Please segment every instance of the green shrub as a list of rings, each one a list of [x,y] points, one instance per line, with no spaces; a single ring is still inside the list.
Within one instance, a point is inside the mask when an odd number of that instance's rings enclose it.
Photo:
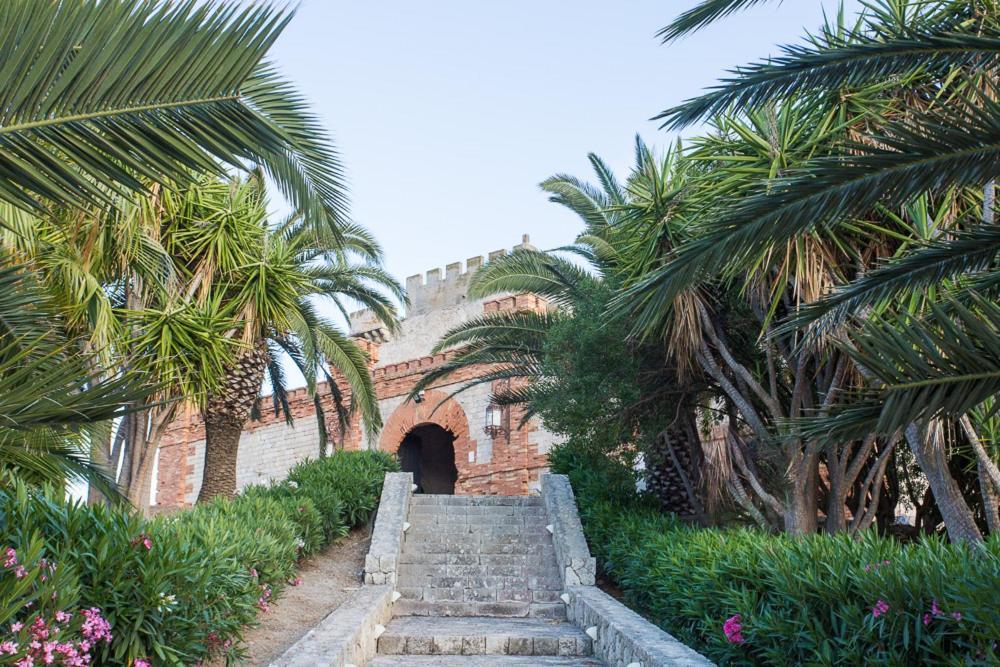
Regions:
[[[997,643],[1000,634],[1000,540],[995,536],[982,548],[946,543],[936,537],[914,545],[904,545],[871,532],[856,538],[846,535],[799,538],[768,534],[752,529],[702,529],[682,525],[645,504],[626,483],[632,474],[627,465],[612,461],[595,462],[586,455],[560,448],[552,456],[553,471],[570,475],[590,546],[605,571],[623,588],[627,602],[663,628],[722,664],[835,664],[840,665],[995,664],[1000,656]],[[722,628],[727,619],[740,615],[742,644],[729,641]],[[873,611],[881,601],[889,607],[883,614]]]
[[[32,563],[43,557],[58,564],[60,609],[97,607],[112,626],[113,642],[95,645],[93,655],[95,665],[132,665],[139,658],[156,664],[187,665],[220,653],[231,663],[241,657],[242,632],[294,576],[297,562],[368,519],[377,504],[385,472],[396,469],[395,460],[382,452],[344,453],[294,467],[290,480],[247,489],[234,500],[218,500],[151,521],[121,509],[64,501],[56,495],[19,487],[0,490],[0,547],[10,547],[29,555]],[[31,620],[24,608],[28,593],[8,594],[6,579],[0,579],[0,641],[19,641],[2,619]]]

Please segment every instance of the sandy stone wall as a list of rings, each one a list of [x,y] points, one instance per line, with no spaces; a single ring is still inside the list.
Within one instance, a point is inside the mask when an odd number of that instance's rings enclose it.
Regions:
[[[406,279],[411,305],[400,331],[393,336],[381,328],[369,312],[363,311],[351,315],[351,334],[369,354],[384,427],[376,437],[364,433],[358,419],[347,425],[343,437],[333,404],[324,385],[320,389],[331,442],[327,446],[349,450],[378,448],[395,453],[407,431],[421,424],[434,423],[453,433],[458,477],[455,493],[513,495],[532,493],[539,489],[539,475],[547,470],[547,453],[556,440],[535,418],[519,428],[523,413],[515,408],[507,418],[511,431],[492,437],[483,432],[485,413],[493,387],[484,384],[451,398],[446,398],[462,383],[480,376],[486,368],[468,369],[429,390],[422,403],[405,400],[422,375],[447,360],[451,353],[429,354],[435,343],[447,330],[484,313],[506,310],[545,310],[547,303],[533,294],[505,295],[487,300],[471,300],[467,298],[468,282],[484,261],[480,257],[447,266],[443,274],[438,269]],[[262,406],[262,420],[249,423],[241,439],[237,476],[239,487],[284,476],[291,466],[307,457],[319,456],[320,446],[313,401],[302,388],[289,394],[289,403],[295,425],[290,426],[267,405]],[[199,489],[204,457],[204,433],[199,414],[189,410],[176,420],[161,445],[157,479],[157,505],[163,508],[186,506],[194,502]],[[526,236],[521,247],[530,247]],[[490,258],[503,254],[497,250]]]

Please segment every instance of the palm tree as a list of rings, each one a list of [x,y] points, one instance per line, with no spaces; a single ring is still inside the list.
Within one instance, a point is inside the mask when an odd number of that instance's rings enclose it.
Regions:
[[[269,224],[262,177],[258,173],[245,180],[222,182],[213,180],[185,191],[182,197],[164,197],[164,246],[174,259],[187,292],[196,303],[206,304],[232,323],[222,336],[240,341],[236,356],[225,363],[222,382],[209,388],[201,404],[205,422],[206,452],[200,502],[219,495],[230,497],[236,492],[236,460],[240,436],[256,405],[266,370],[270,378],[276,403],[291,420],[280,362],[282,355],[294,362],[305,376],[318,408],[322,451],[325,440],[322,408],[318,394],[317,373],[322,373],[333,386],[337,377],[350,388],[353,402],[370,431],[382,425],[365,352],[316,309],[324,299],[344,312],[343,299],[348,298],[371,309],[390,330],[398,325],[392,298],[403,299],[402,289],[381,267],[380,249],[363,229],[353,226],[336,236],[327,230],[318,231],[296,215],[276,225]]]
[[[907,6],[887,2],[872,11],[850,38],[802,47],[788,47],[781,57],[745,68],[709,94],[660,115],[673,128],[731,107],[761,108],[795,99],[849,99],[860,87],[881,86],[900,103],[871,115],[871,122],[830,152],[760,182],[757,190],[727,206],[714,208],[703,233],[645,279],[633,294],[654,305],[687,288],[693,273],[712,275],[744,267],[774,246],[796,242],[817,231],[843,229],[877,210],[898,210],[925,193],[977,187],[982,193],[982,214],[961,217],[954,234],[926,240],[895,260],[845,285],[792,319],[797,326],[824,314],[826,329],[852,315],[862,321],[860,334],[845,333],[835,345],[850,357],[871,388],[855,402],[831,412],[829,418],[804,431],[837,438],[862,432],[892,433],[900,428],[928,478],[953,540],[980,540],[971,512],[948,471],[937,419],[964,419],[964,414],[1000,389],[1000,364],[991,342],[995,334],[995,318],[988,306],[996,296],[998,239],[992,213],[1000,109],[995,101],[995,70],[1000,43],[994,10],[981,11],[977,3]],[[890,300],[912,293],[913,288],[952,291],[952,298],[919,311],[872,318],[872,308],[883,309]],[[665,31],[668,39],[749,2],[707,1]],[[948,338],[958,330],[975,354],[960,354]]]
[[[685,175],[674,150],[658,157],[637,137],[635,166],[626,184],[621,184],[603,161],[595,155],[589,155],[598,186],[567,175],[556,175],[540,185],[557,202],[578,214],[586,227],[573,246],[546,253],[521,249],[489,263],[475,275],[470,286],[470,296],[485,297],[501,293],[532,293],[543,297],[560,310],[491,313],[472,320],[449,331],[435,346],[434,353],[449,350],[453,355],[421,380],[413,394],[467,367],[477,367],[489,369],[461,386],[458,392],[483,383],[495,384],[492,400],[499,405],[522,405],[530,417],[536,405],[561,392],[560,381],[547,366],[546,340],[553,327],[591,304],[596,285],[611,289],[643,264],[653,247],[674,242],[684,233],[682,218],[672,215],[685,186]],[[670,394],[688,398],[679,402],[668,422],[644,449],[650,487],[659,496],[665,509],[684,515],[703,515],[704,499],[699,476],[702,455],[694,398],[697,392],[688,373],[680,388],[671,387]],[[698,298],[687,294],[678,300],[674,342],[669,351],[672,359],[687,363],[687,351],[693,347],[689,337],[700,336],[698,322],[689,328],[689,310]],[[560,251],[584,257],[596,276],[560,255]],[[609,318],[605,325],[620,328],[623,322]],[[621,406],[625,413],[633,406]]]
[[[118,374],[108,357],[127,349],[138,353],[122,367],[145,370],[157,379],[157,393],[126,414],[116,442],[132,441],[124,456],[123,481],[133,501],[140,501],[152,458],[146,446],[157,441],[175,411],[173,401],[186,392],[204,393],[227,353],[225,344],[208,343],[227,323],[181,299],[163,301],[160,281],[172,278],[156,239],[135,228],[125,237],[136,244],[115,244],[119,228],[104,222],[141,220],[141,216],[115,211],[138,190],[157,199],[157,183],[193,183],[203,171],[221,174],[226,164],[242,169],[255,164],[263,168],[308,224],[338,236],[345,228],[346,199],[340,164],[327,134],[296,93],[262,59],[293,15],[261,4],[245,8],[221,1],[69,0],[40,3],[29,0],[13,0],[0,6],[4,44],[0,65],[5,82],[0,120],[0,200],[10,205],[0,210],[0,228],[18,230],[27,221],[59,216],[72,208],[93,232],[82,245],[61,245],[35,235],[16,242],[18,258],[28,254],[32,270],[46,263],[46,292],[57,286],[54,305],[71,329],[90,325],[89,335],[72,339],[86,354],[92,378],[114,378]],[[115,246],[105,257],[93,249]],[[186,357],[180,341],[196,352]],[[109,451],[94,458],[109,461]],[[139,316],[137,306],[150,307]]]
[[[101,487],[107,493],[113,493],[114,483],[107,476],[107,470],[95,466],[88,460],[87,439],[94,436],[99,426],[123,414],[123,406],[140,399],[150,391],[131,373],[108,378],[93,375],[88,357],[82,357],[66,334],[47,294],[23,266],[0,267],[0,312],[6,313],[0,320],[0,471],[33,484],[89,481]]]
[[[0,110],[0,198],[26,209],[41,210],[47,201],[82,206],[96,202],[111,203],[113,193],[148,189],[147,180],[189,182],[194,172],[222,173],[220,162],[242,168],[249,162],[261,165],[279,186],[284,195],[315,224],[338,226],[344,221],[346,202],[338,159],[322,126],[307,110],[300,96],[262,60],[293,15],[260,3],[242,8],[235,3],[219,1],[69,0],[46,2],[11,0],[0,5],[0,31],[5,47],[0,55],[0,75],[5,83]]]

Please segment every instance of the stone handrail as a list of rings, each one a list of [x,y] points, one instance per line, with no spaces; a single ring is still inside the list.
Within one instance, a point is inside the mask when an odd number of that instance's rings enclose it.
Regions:
[[[613,667],[657,667],[667,665],[686,667],[706,667],[714,664],[709,660],[605,593],[595,586],[596,560],[591,556],[582,528],[574,495],[567,476],[548,474],[541,477],[541,489],[565,592],[563,596],[569,620],[585,631],[592,638],[594,655]]]
[[[541,493],[551,528],[558,566],[564,587],[577,586],[591,586],[595,584],[596,561],[591,555],[582,529],[572,488],[567,477],[563,475],[546,474],[541,476]]]
[[[391,617],[393,587],[389,585],[364,585],[341,605],[273,662],[269,667],[341,667],[365,665],[375,655],[378,637]]]
[[[594,586],[571,587],[567,592],[570,600],[567,610],[569,619],[593,638],[593,654],[613,667],[657,667],[667,665],[681,667],[708,667],[714,664],[706,658]]]
[[[411,473],[388,473],[385,478],[369,551],[365,559],[364,580],[366,584],[395,584],[399,556],[412,492],[413,478]]]

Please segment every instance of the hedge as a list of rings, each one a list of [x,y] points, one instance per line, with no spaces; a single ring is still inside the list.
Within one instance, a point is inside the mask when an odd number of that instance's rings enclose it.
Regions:
[[[934,537],[909,546],[871,531],[859,537],[818,535],[802,538],[768,534],[752,528],[704,529],[679,524],[636,493],[632,469],[603,456],[563,446],[551,454],[552,471],[570,475],[588,540],[605,573],[621,587],[627,603],[652,621],[718,663],[726,665],[839,665],[998,664],[1000,635],[1000,540],[994,535],[983,548],[948,543]]]
[[[56,493],[35,491],[17,483],[0,491],[0,664],[20,664],[30,654],[38,664],[68,665],[190,665],[220,654],[230,665],[243,657],[242,633],[288,584],[296,584],[295,570],[297,562],[367,521],[377,506],[384,474],[398,468],[393,456],[376,452],[351,452],[297,465],[284,481],[247,488],[233,500],[218,500],[167,516],[149,519],[124,509],[63,501]]]

